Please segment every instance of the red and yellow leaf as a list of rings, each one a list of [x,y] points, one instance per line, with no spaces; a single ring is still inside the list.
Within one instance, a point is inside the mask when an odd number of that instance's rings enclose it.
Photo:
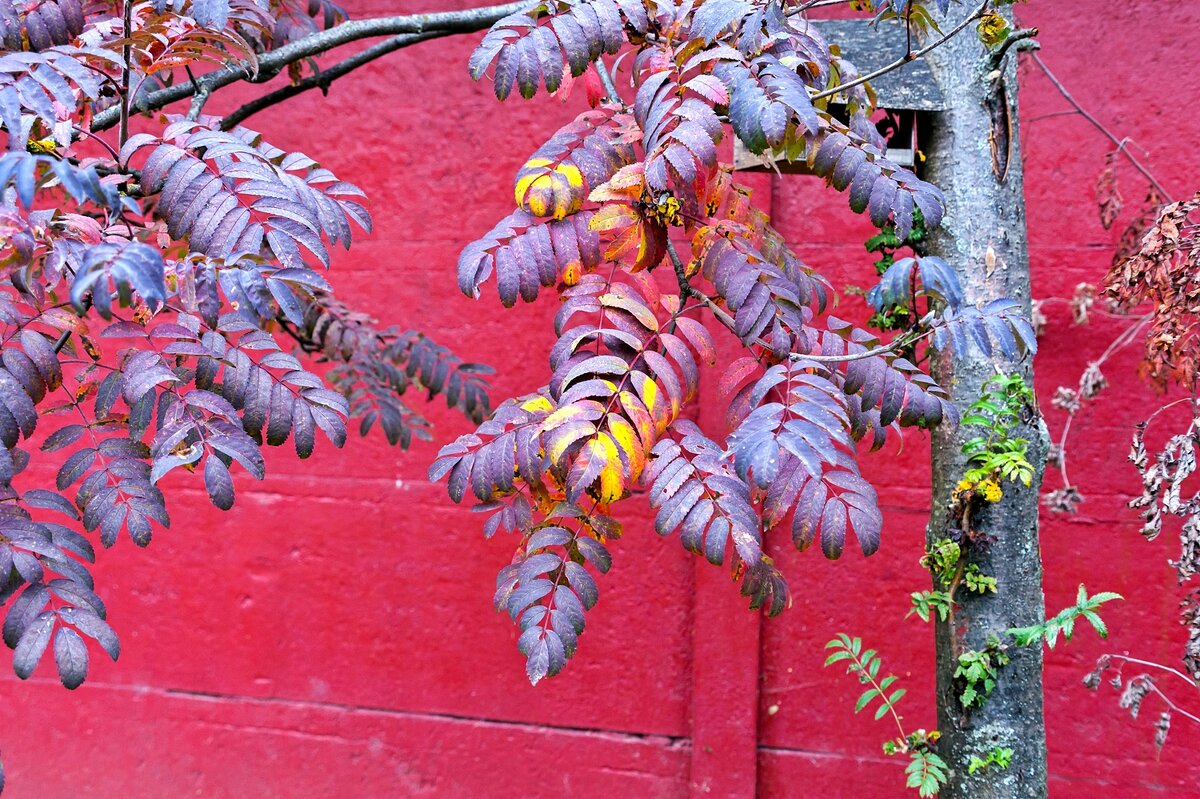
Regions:
[[[581,172],[574,164],[563,162],[557,163],[550,159],[536,157],[529,160],[518,173],[515,186],[515,198],[517,206],[535,216],[560,220],[580,210],[586,193],[586,186]]]

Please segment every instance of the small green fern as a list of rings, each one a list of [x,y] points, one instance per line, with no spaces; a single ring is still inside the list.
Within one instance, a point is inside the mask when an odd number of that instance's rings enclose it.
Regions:
[[[846,672],[856,676],[865,689],[856,702],[855,713],[859,713],[879,701],[874,714],[877,721],[890,713],[899,733],[898,737],[883,742],[883,750],[886,755],[907,754],[911,759],[905,770],[907,787],[916,789],[921,798],[934,797],[947,779],[947,764],[930,748],[939,738],[939,732],[920,729],[912,733],[907,733],[895,706],[907,691],[903,687],[892,690],[897,678],[890,674],[880,679],[881,659],[874,649],[863,649],[861,639],[840,633],[824,647],[835,650],[825,661],[826,667],[841,662],[846,663]]]
[[[1102,592],[1089,597],[1086,592],[1085,586],[1081,584],[1078,590],[1076,604],[1061,611],[1054,616],[1039,624],[1006,630],[1019,646],[1028,646],[1043,640],[1049,648],[1054,648],[1060,632],[1065,640],[1070,640],[1074,631],[1075,621],[1080,618],[1087,620],[1102,638],[1107,638],[1108,632],[1107,626],[1096,611],[1100,605],[1113,600],[1123,600],[1122,596],[1113,592]]]
[[[961,452],[968,457],[968,468],[954,493],[959,497],[972,495],[988,502],[998,501],[1003,494],[1002,483],[1008,481],[1030,486],[1035,469],[1027,457],[1029,443],[1027,439],[1013,435],[1013,431],[1036,404],[1032,389],[1021,375],[996,375],[985,384],[982,396],[971,405],[960,424],[965,425],[985,428],[985,435],[976,436],[963,443]]]

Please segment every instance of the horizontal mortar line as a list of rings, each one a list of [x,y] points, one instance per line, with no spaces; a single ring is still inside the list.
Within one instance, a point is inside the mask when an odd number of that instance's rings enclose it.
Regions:
[[[1179,786],[1141,780],[1108,780],[1092,777],[1057,774],[1052,772],[1048,774],[1048,779],[1053,782],[1093,785],[1111,787],[1134,787],[1163,792],[1166,796],[1177,795],[1174,792]],[[1143,766],[1152,765],[1154,761],[1130,759],[1116,762],[1128,765]],[[1189,794],[1195,796],[1200,795],[1194,791]]]
[[[1049,239],[1034,242],[1030,241],[1028,245],[1031,255],[1047,252],[1079,252],[1083,253],[1110,252],[1114,249],[1114,245],[1095,242],[1079,244],[1058,244]],[[865,258],[871,254],[865,251],[861,242],[849,241],[845,239],[827,240],[811,239],[791,242],[793,250],[802,251],[811,248],[819,247],[831,249],[844,249],[862,253]],[[400,242],[405,239],[395,239]]]
[[[88,682],[91,687],[119,692],[149,694],[202,702],[271,705],[295,709],[310,709],[416,720],[432,720],[450,723],[465,723],[530,732],[544,731],[548,729],[570,735],[613,738],[625,742],[637,741],[660,744],[669,749],[689,745],[690,738],[681,736],[549,723],[530,722],[439,712],[414,711],[376,706],[294,699],[283,697],[260,697],[176,688],[162,688],[143,685],[126,685]],[[34,682],[57,685],[57,681],[47,678]]]
[[[240,724],[217,720],[197,720],[196,724],[208,728],[233,732],[243,732],[262,733],[280,736],[291,739],[314,742],[352,745],[356,743],[353,739],[337,734],[330,734],[310,733],[292,729],[285,729],[268,725]]]
[[[330,483],[393,486],[398,479],[408,482],[404,477],[372,475],[335,474],[325,473],[315,469],[309,472],[301,471],[274,470],[267,472],[267,481],[274,479],[291,480],[298,493],[302,492],[309,496],[314,495],[299,481],[312,480],[322,483]],[[205,490],[202,485],[190,481],[178,486],[177,490]],[[261,495],[266,492],[254,490],[253,486],[268,484],[259,481],[245,483],[249,487],[244,489],[243,493],[253,493]],[[320,497],[329,495],[315,494]]]
[[[1081,512],[1074,514],[1062,514],[1046,512],[1041,520],[1084,525],[1111,524],[1132,524],[1138,520],[1133,516],[1096,516]],[[358,504],[376,506],[391,500],[391,496],[351,497],[337,493],[322,493],[318,494],[306,494],[304,498],[332,502],[340,502],[351,499]],[[245,498],[252,496],[261,500],[283,500],[296,501],[298,494],[252,485],[242,489],[239,495]],[[880,503],[880,510],[889,513],[930,514],[929,506],[886,503]],[[378,484],[381,489],[404,490],[395,486],[395,479],[341,477],[347,483]],[[1136,495],[1120,493],[1085,493],[1085,499],[1132,500]],[[190,485],[178,488],[178,494],[192,499],[208,497],[204,488]],[[443,483],[431,483],[426,480],[399,478],[406,486],[440,487]],[[461,504],[437,505],[432,507],[451,510],[468,507]],[[294,476],[276,474],[275,477],[285,478]],[[646,492],[639,492],[636,496]]]
[[[377,505],[395,498],[388,496],[353,496],[342,493],[325,493],[303,492],[290,493],[282,490],[256,485],[251,485],[238,491],[238,497],[243,499],[251,497],[260,500],[279,500],[323,502],[340,502],[353,501],[360,504]],[[189,485],[175,489],[175,495],[192,498],[209,496],[203,487]],[[394,481],[377,481],[380,489],[394,489]],[[228,523],[223,519],[219,523]]]
[[[1028,245],[1029,250],[1076,251],[1113,251],[1116,245],[1102,242],[1090,242],[1071,244],[1065,244],[1057,243],[1051,239],[1029,240]]]
[[[466,723],[535,732],[550,729],[567,734],[608,737],[656,743],[672,746],[688,741],[687,737],[600,728],[509,720],[442,712],[413,711],[376,706],[292,699],[280,697],[249,697],[237,695],[167,688],[161,690],[164,695],[181,697],[197,701],[224,702],[228,701],[266,704],[305,709],[329,710],[368,715],[377,715],[418,720],[434,720],[452,723]]]
[[[412,711],[370,706],[270,697],[259,697],[147,686],[103,683],[88,681],[90,688],[120,692],[159,695],[201,701],[269,704],[412,719],[474,724],[530,732],[550,730],[570,735],[616,739],[621,742],[639,741],[664,744],[666,749],[681,749],[690,747],[689,737],[594,728],[487,718],[458,714]],[[759,744],[756,751],[765,753],[882,764],[892,764],[897,762],[889,758]],[[1158,790],[1170,790],[1172,786],[1137,780],[1119,782],[1080,776],[1050,773],[1051,781],[1105,785],[1128,785]],[[58,680],[34,677],[27,684],[58,687]],[[293,733],[297,731],[280,728],[253,726],[246,729],[268,732]],[[1142,765],[1149,761],[1127,759],[1119,762]],[[7,679],[0,679],[0,685],[14,682]]]
[[[837,752],[814,750],[793,747],[760,745],[756,749],[761,753],[779,754],[795,756],[811,757],[816,759],[841,760],[882,764],[899,765],[898,761],[886,757],[865,755],[855,755]]]
[[[891,758],[812,750],[791,747],[759,745],[757,748],[760,753],[765,753],[804,757],[810,757],[815,759],[849,761],[861,763],[889,764],[899,767],[902,763]],[[1050,773],[1049,780],[1056,782],[1087,784],[1109,786],[1134,787],[1166,791],[1174,790],[1173,786],[1164,784],[1139,780],[1107,780],[1091,777]],[[1125,759],[1117,762],[1133,765],[1149,765],[1150,761],[1134,759]]]

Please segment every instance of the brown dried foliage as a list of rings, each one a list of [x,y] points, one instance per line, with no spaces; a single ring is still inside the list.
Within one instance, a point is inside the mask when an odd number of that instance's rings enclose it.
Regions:
[[[1117,183],[1116,165],[1119,151],[1115,150],[1106,155],[1105,167],[1098,177],[1096,185],[1097,199],[1101,224],[1105,230],[1111,229],[1123,206],[1123,199],[1120,193]]]
[[[1197,236],[1197,222],[1200,218],[1200,192],[1194,198],[1165,205],[1154,224],[1144,235],[1139,252],[1115,265],[1106,277],[1106,292],[1119,306],[1128,309],[1150,302],[1154,315],[1146,338],[1144,359],[1141,368],[1142,375],[1162,389],[1172,379],[1188,389],[1194,388],[1200,354],[1200,341],[1197,324],[1200,311],[1200,240]]]

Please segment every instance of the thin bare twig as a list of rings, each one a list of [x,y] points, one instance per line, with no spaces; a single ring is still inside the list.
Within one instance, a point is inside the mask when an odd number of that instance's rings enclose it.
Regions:
[[[120,162],[119,154],[116,149],[112,147],[109,143],[102,138],[80,127],[75,127],[73,130],[74,134],[87,137],[105,148],[112,156],[114,160]]]
[[[196,82],[183,82],[151,92],[134,105],[131,110],[142,112],[156,110],[174,102],[191,97],[205,87],[211,92],[239,81],[262,83],[270,80],[293,63],[322,54],[336,47],[367,38],[442,31],[446,33],[469,33],[485,29],[507,16],[528,8],[528,2],[514,2],[509,4],[453,11],[352,20],[310,35],[260,56],[256,75],[247,64],[239,62],[199,77]],[[120,109],[107,109],[93,117],[91,129],[95,131],[107,129],[119,122]]]
[[[855,79],[838,85],[812,95],[811,99],[814,101],[833,96],[845,90],[877,78],[922,57],[933,50],[939,47],[961,32],[970,24],[981,17],[987,10],[992,0],[985,0],[975,11],[941,38],[926,46],[915,51],[908,52],[902,57],[879,69]]]
[[[296,83],[289,84],[244,104],[223,118],[221,128],[228,131],[243,122],[252,115],[307,91],[318,88],[325,94],[333,81],[392,52],[407,46],[431,39],[451,35],[452,31],[439,30],[418,34],[403,34],[378,43],[346,59]]]
[[[1186,682],[1194,689],[1199,687],[1195,680],[1174,668],[1157,662],[1143,660],[1125,655],[1109,654],[1109,658],[1157,669],[1175,675]]]
[[[1127,148],[1128,140],[1119,138],[1114,134],[1093,115],[1084,108],[1070,93],[1037,53],[1031,53],[1032,60],[1040,68],[1047,78],[1069,104],[1086,120],[1114,144],[1118,151],[1122,153],[1132,166],[1142,174],[1164,199],[1170,199],[1172,195],[1155,177],[1150,170],[1141,163]]]
[[[1112,341],[1097,360],[1089,362],[1088,369],[1094,367],[1098,368],[1102,365],[1118,351],[1131,343],[1139,332],[1150,322],[1152,315],[1148,314],[1138,318]],[[1057,445],[1059,452],[1059,470],[1065,488],[1072,485],[1069,479],[1067,467],[1067,448],[1073,420],[1078,413],[1079,409],[1069,412]],[[1077,396],[1083,397],[1083,376],[1081,376]]]
[[[1040,114],[1027,118],[1022,118],[1021,122],[1027,126],[1034,122],[1061,116],[1074,116],[1079,113],[1073,109]]]
[[[1185,710],[1171,699],[1150,680],[1148,686],[1152,692],[1156,694],[1172,711],[1188,719],[1197,724],[1200,724],[1200,718]]]

